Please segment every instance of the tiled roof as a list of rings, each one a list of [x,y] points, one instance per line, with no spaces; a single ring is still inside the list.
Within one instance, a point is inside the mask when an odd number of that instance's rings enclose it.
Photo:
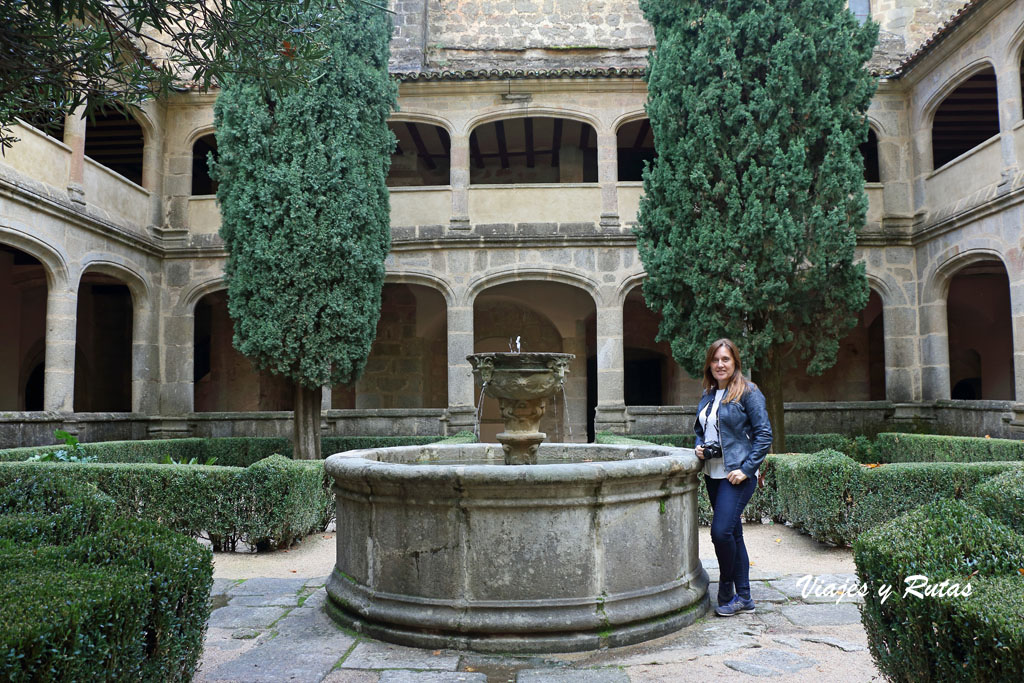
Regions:
[[[964,19],[985,2],[985,0],[967,0],[963,6],[945,22],[926,40],[912,53],[901,62],[891,77],[897,78],[905,73],[947,36],[956,30]]]
[[[645,71],[645,67],[595,67],[589,68],[523,69],[497,69],[425,71],[393,71],[392,75],[402,82],[432,81],[483,80],[535,79],[584,78],[643,78]]]

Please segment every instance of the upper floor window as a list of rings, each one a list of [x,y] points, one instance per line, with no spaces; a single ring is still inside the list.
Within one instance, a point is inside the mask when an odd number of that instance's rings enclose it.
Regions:
[[[598,180],[596,131],[589,124],[569,119],[546,117],[520,117],[482,124],[473,130],[470,136],[470,184],[556,183],[594,183]]]
[[[450,172],[451,146],[449,133],[442,127],[424,123],[397,121],[392,121],[387,124],[397,138],[396,148],[392,154],[387,183],[388,187],[431,186],[442,186],[450,184]]]
[[[218,184],[210,177],[209,165],[210,153],[216,158],[217,144],[215,135],[209,134],[198,138],[193,145],[192,170],[192,182],[191,195],[211,195],[216,194]]]
[[[935,112],[932,129],[933,168],[939,168],[999,133],[998,103],[995,72],[991,67],[966,80],[944,99]]]
[[[92,117],[87,118],[85,140],[85,155],[100,164],[138,185],[142,185],[143,167],[144,136],[142,128],[130,115],[126,115],[112,109],[96,111]]]
[[[644,165],[653,161],[656,155],[649,119],[645,118],[624,124],[617,130],[617,145],[618,181],[641,181]]]
[[[881,182],[879,161],[878,140],[874,130],[869,128],[867,141],[861,144],[859,148],[864,161],[864,181],[870,183],[876,183]]]

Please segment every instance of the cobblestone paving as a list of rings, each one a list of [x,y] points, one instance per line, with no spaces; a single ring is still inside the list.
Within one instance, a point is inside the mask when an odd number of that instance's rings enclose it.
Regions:
[[[752,574],[752,591],[758,611],[726,619],[709,615],[688,628],[656,640],[632,646],[587,653],[534,656],[493,656],[445,650],[423,650],[387,644],[341,629],[324,613],[326,579],[287,579],[255,578],[244,581],[216,580],[213,589],[213,607],[198,681],[239,682],[303,681],[333,683],[623,683],[634,681],[676,681],[716,679],[772,678],[777,681],[882,681],[868,654],[855,595],[840,599],[801,595],[798,576],[759,571]],[[821,582],[837,586],[854,581],[854,575],[837,574],[818,577]],[[718,577],[714,560],[703,561],[713,581]],[[710,594],[714,596],[718,585],[711,583]]]

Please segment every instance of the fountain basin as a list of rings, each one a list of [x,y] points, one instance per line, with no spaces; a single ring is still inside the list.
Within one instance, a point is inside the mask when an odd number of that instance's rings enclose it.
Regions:
[[[657,637],[692,623],[708,609],[707,578],[697,554],[697,474],[701,466],[691,449],[575,444],[541,445],[538,461],[559,460],[559,464],[503,465],[504,451],[494,443],[369,449],[333,455],[325,462],[337,499],[337,561],[327,586],[329,611],[342,625],[387,641],[420,647],[469,649],[486,652],[565,652],[623,645]]]

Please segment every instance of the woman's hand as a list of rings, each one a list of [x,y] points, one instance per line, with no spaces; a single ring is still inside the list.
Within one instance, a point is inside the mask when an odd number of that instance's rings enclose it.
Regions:
[[[746,474],[740,469],[736,469],[731,471],[727,474],[727,478],[730,483],[734,485],[740,484],[748,478]]]
[[[695,453],[700,460],[704,460],[705,459],[703,453],[704,449],[703,445],[699,445],[695,447]]]

